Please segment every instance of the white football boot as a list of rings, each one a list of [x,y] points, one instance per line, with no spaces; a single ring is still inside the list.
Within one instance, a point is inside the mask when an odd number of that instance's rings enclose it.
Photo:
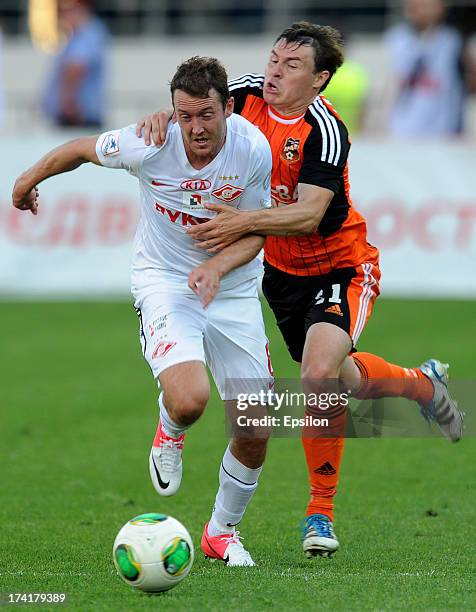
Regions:
[[[453,442],[459,441],[463,435],[464,423],[464,413],[459,410],[457,404],[451,397],[447,387],[448,381],[448,373],[449,365],[441,362],[435,359],[430,359],[419,366],[420,371],[428,377],[433,384],[434,392],[433,398],[430,403],[425,406],[421,406],[421,413],[427,421],[433,421],[437,423],[441,431],[446,438]]]
[[[243,546],[239,532],[234,530],[230,533],[211,536],[208,532],[208,523],[207,523],[202,534],[201,545],[202,550],[206,558],[213,560],[217,559],[223,561],[228,566],[233,567],[256,566],[250,554]]]
[[[149,458],[149,469],[152,482],[155,489],[160,496],[170,496],[175,494],[180,486],[182,475],[182,451],[185,434],[183,434],[178,438],[173,438],[169,436],[163,431],[161,423],[159,419],[159,446],[152,446]]]

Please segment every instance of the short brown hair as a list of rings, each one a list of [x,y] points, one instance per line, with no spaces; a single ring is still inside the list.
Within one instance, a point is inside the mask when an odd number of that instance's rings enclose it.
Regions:
[[[221,63],[215,58],[194,56],[180,64],[170,84],[172,99],[176,90],[180,90],[192,96],[200,98],[207,98],[211,88],[215,89],[219,95],[224,108],[230,97],[228,86],[228,77],[225,69]]]
[[[285,29],[276,39],[275,44],[281,40],[285,40],[288,43],[294,43],[299,46],[310,46],[314,49],[315,67],[316,73],[326,70],[330,72],[330,76],[326,83],[321,87],[320,91],[324,90],[337,70],[344,63],[343,44],[343,38],[340,32],[330,26],[323,26],[304,21],[294,23]]]

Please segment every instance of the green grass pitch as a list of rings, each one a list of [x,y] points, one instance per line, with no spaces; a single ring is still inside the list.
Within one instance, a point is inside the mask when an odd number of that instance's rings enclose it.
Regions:
[[[259,568],[231,568],[205,561],[199,550],[200,537],[216,491],[218,466],[225,444],[222,409],[215,393],[204,417],[189,433],[184,452],[184,477],[180,491],[174,498],[158,498],[148,479],[148,453],[156,422],[156,389],[139,348],[136,316],[128,303],[5,303],[0,304],[1,335],[0,488],[0,591],[68,592],[70,608],[80,610],[317,610],[476,609],[474,573],[475,439],[467,438],[455,446],[442,439],[365,439],[347,441],[336,505],[335,527],[342,547],[333,559],[306,560],[301,552],[298,529],[307,501],[307,475],[299,439],[272,439],[260,486],[239,529]],[[380,300],[359,347],[406,365],[417,365],[431,355],[450,361],[452,377],[474,377],[475,302]],[[131,590],[116,576],[111,557],[112,542],[121,525],[136,514],[155,511],[171,514],[188,526],[196,546],[196,560],[190,576],[177,588],[161,596],[151,596]],[[288,356],[269,311],[265,313],[276,375],[290,377],[298,373]]]

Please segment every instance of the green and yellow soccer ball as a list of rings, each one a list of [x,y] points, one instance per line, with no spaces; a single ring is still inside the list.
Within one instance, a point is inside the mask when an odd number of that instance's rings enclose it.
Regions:
[[[150,513],[137,516],[126,523],[119,532],[115,540],[113,548],[113,557],[116,568],[120,576],[128,585],[147,592],[159,592],[171,589],[184,579],[188,574],[193,564],[194,554],[193,544],[190,535],[187,530],[178,520],[166,515],[155,513]]]

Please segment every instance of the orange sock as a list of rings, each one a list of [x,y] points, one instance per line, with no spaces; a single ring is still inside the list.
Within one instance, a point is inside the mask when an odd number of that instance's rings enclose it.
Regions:
[[[339,407],[334,414],[327,413],[325,417],[329,417],[333,438],[319,437],[308,428],[303,430],[302,439],[309,474],[310,486],[310,500],[307,507],[306,516],[313,514],[325,514],[332,522],[334,518],[334,498],[336,491],[340,466],[344,448],[344,433],[346,418],[346,410]]]
[[[360,399],[373,399],[385,397],[404,397],[424,405],[428,404],[433,398],[433,386],[430,380],[417,368],[405,368],[390,363],[378,356],[363,352],[355,352],[352,356],[361,373],[362,381],[359,390],[354,396]]]

